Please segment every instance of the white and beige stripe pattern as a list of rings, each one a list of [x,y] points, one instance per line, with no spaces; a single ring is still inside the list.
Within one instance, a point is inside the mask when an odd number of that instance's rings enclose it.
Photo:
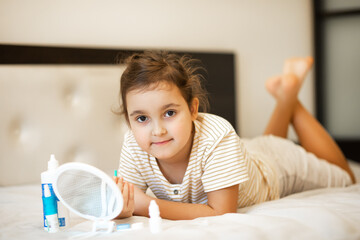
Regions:
[[[120,159],[119,172],[125,180],[135,184],[145,191],[149,187],[153,192],[157,198],[174,201],[182,202],[206,204],[207,200],[206,192],[209,192],[240,184],[239,203],[239,207],[249,206],[262,201],[273,199],[272,192],[269,187],[268,172],[272,172],[270,167],[251,158],[244,146],[231,125],[223,118],[210,114],[200,113],[198,119],[194,122],[195,126],[195,132],[193,144],[188,166],[181,184],[171,184],[162,174],[155,158],[144,151],[137,144],[133,135],[130,131],[126,133]],[[272,173],[270,177],[274,177]]]

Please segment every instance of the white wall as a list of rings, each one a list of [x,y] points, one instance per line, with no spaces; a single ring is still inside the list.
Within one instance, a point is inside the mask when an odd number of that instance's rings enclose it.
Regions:
[[[178,1],[156,0],[139,0],[133,1],[111,0],[104,1],[88,0],[57,0],[52,1],[42,0],[0,0],[0,43],[69,46],[84,46],[130,48],[164,48],[177,50],[216,51],[227,51],[236,53],[237,103],[238,128],[241,136],[250,137],[261,134],[270,115],[274,102],[264,89],[264,82],[270,76],[281,73],[283,60],[288,57],[312,55],[312,8],[310,0],[185,0]],[[306,106],[313,112],[313,88],[312,75],[306,82],[300,96]]]

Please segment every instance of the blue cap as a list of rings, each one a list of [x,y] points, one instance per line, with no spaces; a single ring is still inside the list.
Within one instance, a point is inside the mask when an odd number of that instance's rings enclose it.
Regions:
[[[131,228],[131,225],[127,223],[123,224],[120,224],[116,226],[117,231],[118,230],[122,230],[129,229]]]

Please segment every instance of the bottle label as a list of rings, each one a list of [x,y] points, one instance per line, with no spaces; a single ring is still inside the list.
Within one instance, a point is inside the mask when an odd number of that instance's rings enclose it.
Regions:
[[[49,210],[50,211],[53,213],[55,212],[52,211],[56,211],[56,214],[59,215],[58,208],[59,201],[54,192],[53,187],[51,183],[45,183],[43,184],[42,185],[42,189],[43,209],[43,216],[44,228],[48,228],[47,219],[46,220],[46,215],[50,214]],[[59,226],[61,227],[65,227],[66,225],[66,220],[64,216],[58,216]],[[45,197],[44,191],[45,185],[48,185],[48,187],[50,191],[51,197]]]
[[[59,226],[61,227],[65,227],[66,226],[65,217],[60,217],[62,218],[58,218],[59,222]]]
[[[53,189],[53,187],[51,183],[43,183],[42,186],[42,197],[45,197],[44,193],[45,191],[45,185],[48,185],[51,195],[51,196],[55,196],[56,198],[57,200],[57,198]]]

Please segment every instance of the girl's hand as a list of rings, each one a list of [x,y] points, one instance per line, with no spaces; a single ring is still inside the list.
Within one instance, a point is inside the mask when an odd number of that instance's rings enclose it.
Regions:
[[[113,176],[113,179],[118,186],[122,194],[123,198],[123,207],[122,211],[117,218],[124,218],[133,216],[134,208],[134,185],[125,181],[124,181],[122,177],[117,177]]]

